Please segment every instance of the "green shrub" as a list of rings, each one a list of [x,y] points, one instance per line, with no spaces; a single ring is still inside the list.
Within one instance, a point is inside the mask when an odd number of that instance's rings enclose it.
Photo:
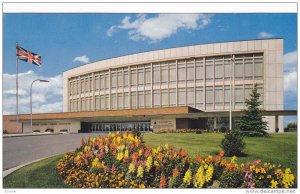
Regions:
[[[243,150],[244,150],[245,146],[245,142],[243,141],[243,137],[239,131],[237,130],[232,130],[225,134],[225,135],[221,142],[221,146],[225,152],[225,155],[228,156],[237,156],[241,155]]]
[[[237,188],[241,187],[241,186],[243,182],[243,173],[239,171],[234,170],[232,171],[225,170],[221,176],[220,179],[220,187],[223,188]]]

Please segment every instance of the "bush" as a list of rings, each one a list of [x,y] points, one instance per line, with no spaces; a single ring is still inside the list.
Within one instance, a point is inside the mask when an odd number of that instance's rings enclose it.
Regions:
[[[40,133],[40,130],[35,130],[32,132],[36,132]]]
[[[5,130],[4,129],[3,134],[8,134],[8,132],[9,131]]]
[[[61,129],[60,132],[68,132],[68,130],[66,129]]]
[[[243,180],[243,173],[239,171],[234,170],[230,171],[229,170],[225,170],[221,176],[220,179],[220,187],[225,188],[238,188],[242,186]]]
[[[167,145],[161,146],[154,148],[146,145],[136,136],[128,132],[122,134],[117,132],[106,136],[90,137],[87,141],[81,140],[81,146],[74,151],[66,154],[56,167],[58,175],[62,177],[65,184],[79,188],[184,188],[200,188],[211,187],[216,180],[220,180],[222,187],[241,187],[241,182],[249,180],[244,177],[245,172],[249,172],[253,174],[252,178],[254,182],[261,182],[265,180],[265,184],[257,185],[256,187],[267,188],[273,186],[271,180],[277,180],[276,187],[281,187],[290,188],[295,186],[295,177],[289,168],[284,170],[280,167],[270,163],[262,165],[259,160],[252,163],[248,162],[245,165],[236,163],[237,158],[235,156],[228,162],[223,158],[224,154],[223,150],[215,157],[211,155],[202,158],[199,154],[195,159],[191,159],[186,152],[181,149],[177,150]],[[263,172],[265,176],[261,178]]]
[[[225,135],[221,142],[221,146],[222,148],[225,152],[226,156],[240,156],[245,147],[245,142],[243,141],[243,137],[238,130],[232,130],[225,134]]]
[[[292,123],[288,123],[287,127],[285,128],[284,129],[285,132],[293,132],[297,131],[297,122],[290,122]]]

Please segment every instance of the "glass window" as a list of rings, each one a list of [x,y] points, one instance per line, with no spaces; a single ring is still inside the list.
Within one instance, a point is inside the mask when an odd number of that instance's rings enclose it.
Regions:
[[[124,71],[124,87],[128,87],[128,71]]]
[[[145,106],[146,108],[150,108],[152,103],[151,102],[151,92],[149,91],[145,91],[145,96],[146,100],[145,98],[146,102],[145,100]]]
[[[218,105],[224,104],[223,103],[224,97],[223,92],[223,88],[221,87],[215,87],[215,104]]]
[[[168,90],[162,90],[162,105],[163,107],[167,107],[168,105],[168,98],[169,100],[168,95]]]
[[[128,93],[124,93],[124,108],[127,109],[129,108],[129,94]]]
[[[185,64],[184,62],[180,62],[179,64],[178,62],[178,82],[180,83],[184,83],[186,80],[186,69]]]
[[[211,81],[213,79],[214,73],[213,64],[212,66],[213,62],[211,61],[212,62],[208,61],[205,63],[207,63],[206,66],[206,80]]]
[[[160,66],[158,65],[153,65],[153,83],[156,84],[160,83]]]
[[[105,77],[106,76],[102,75],[100,77],[100,89],[103,90],[105,89]]]
[[[197,60],[196,63],[196,82],[201,82],[203,79],[203,61],[201,60]]]
[[[96,110],[100,110],[100,96],[96,96]]]
[[[169,69],[170,73],[170,83],[172,83],[176,82],[176,68],[173,64],[173,66],[170,66],[170,71]]]
[[[245,64],[245,79],[252,79],[253,75],[253,63],[252,62],[248,62],[246,63]]]
[[[122,94],[118,94],[118,105],[119,109],[123,109],[123,99]]]
[[[194,80],[194,66],[193,61],[192,63],[188,63],[187,66],[187,81],[189,82],[193,82]]]
[[[161,72],[162,70],[161,74],[162,74],[161,80],[162,78],[162,83],[167,83],[168,81],[168,67],[169,66],[166,65],[162,66]]]
[[[131,92],[131,105],[132,109],[138,108],[137,107],[137,93],[135,92]]]
[[[90,99],[88,98],[86,98],[86,111],[89,111],[90,109]]]
[[[170,89],[169,94],[169,98],[170,106],[176,106],[176,90],[174,89]]]
[[[215,65],[215,79],[223,79],[223,65]]]
[[[194,88],[187,88],[187,105],[190,106],[194,107],[194,95],[195,97],[194,92]]]
[[[117,95],[116,94],[112,94],[111,96],[112,100],[112,109],[117,109]]]
[[[105,88],[108,89],[109,89],[109,85],[110,83],[109,79],[109,75],[107,74],[105,74]]]
[[[117,76],[118,78],[118,86],[119,88],[123,86],[123,79],[122,72],[118,72]]]
[[[206,87],[206,103],[208,104],[212,104],[213,102],[213,87]]]
[[[136,86],[137,79],[136,75],[137,77],[137,73],[136,69],[131,69],[131,76],[130,74],[131,78],[131,86]]]
[[[103,95],[101,96],[100,97],[100,109],[103,110],[105,109],[105,99]]]
[[[225,105],[229,105],[230,103],[231,98],[230,91],[230,86],[225,86],[224,89],[225,95],[224,93],[225,98],[224,102],[225,100]]]
[[[235,64],[234,68],[236,69],[234,69],[235,75],[235,79],[243,79],[243,70],[244,72],[243,67],[243,61],[237,60],[235,60]]]
[[[235,86],[235,91],[234,89],[235,97],[234,95],[235,100],[234,98],[235,102],[235,105],[242,105],[244,102],[244,98],[243,87],[241,86]]]
[[[114,89],[116,88],[117,82],[117,76],[116,72],[112,72],[111,75],[111,88]]]
[[[139,86],[143,86],[144,84],[144,69],[139,69],[138,72],[138,84]]]
[[[154,90],[153,93],[154,103],[154,107],[160,107],[161,103],[160,104],[161,100],[160,95],[160,91],[158,90]]]
[[[100,87],[100,83],[99,76],[95,76],[95,90],[98,91]]]
[[[149,68],[145,69],[145,77],[146,85],[150,85],[151,83],[151,70],[152,69]]]
[[[231,64],[230,59],[226,59],[224,62],[224,70],[225,68],[224,76],[225,80],[229,80],[231,76],[230,68]]]
[[[108,95],[106,95],[105,99],[106,109],[108,110],[110,107],[110,100]]]
[[[144,100],[144,92],[138,92],[138,98],[139,108],[144,108],[144,103],[145,105]]]
[[[179,88],[178,91],[178,105],[181,106],[186,106],[186,93],[184,88]]]
[[[203,87],[197,87],[196,90],[196,105],[200,106],[199,105],[201,104],[202,106],[203,102]]]

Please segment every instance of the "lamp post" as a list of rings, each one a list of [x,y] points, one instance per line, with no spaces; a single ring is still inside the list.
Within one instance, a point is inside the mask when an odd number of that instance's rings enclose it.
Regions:
[[[232,82],[233,72],[232,65],[234,65],[234,59],[232,55],[231,54],[230,61],[230,109],[229,128],[230,132],[232,129],[232,95],[233,97],[232,92]]]
[[[33,83],[37,81],[42,82],[50,82],[47,80],[38,79],[34,80],[31,84],[30,93],[30,122],[31,126],[30,124],[31,128],[32,133],[33,132],[32,127],[32,89]]]

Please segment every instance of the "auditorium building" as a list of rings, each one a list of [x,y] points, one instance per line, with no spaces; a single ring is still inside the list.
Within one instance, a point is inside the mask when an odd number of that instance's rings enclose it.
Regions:
[[[143,131],[153,131],[165,129],[199,128],[203,129],[220,127],[219,122],[224,121],[228,129],[229,111],[231,106],[234,117],[241,115],[245,105],[245,99],[249,98],[254,85],[257,83],[263,105],[265,119],[269,125],[270,132],[274,132],[276,127],[283,133],[283,116],[292,113],[284,110],[283,45],[283,39],[267,39],[263,40],[250,40],[207,44],[173,48],[134,54],[93,62],[63,72],[63,112],[59,113],[33,114],[33,130],[39,130],[43,131],[50,128],[57,132],[64,130],[71,132],[89,132],[122,131],[128,129],[137,129]],[[30,126],[30,115],[19,115],[22,126],[22,132],[29,132]],[[4,122],[12,123],[16,116],[7,116]]]

